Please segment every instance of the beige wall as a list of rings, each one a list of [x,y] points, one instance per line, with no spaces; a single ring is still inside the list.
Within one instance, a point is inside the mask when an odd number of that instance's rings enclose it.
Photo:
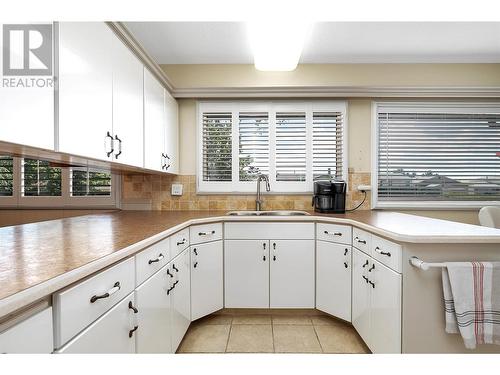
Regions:
[[[471,87],[500,86],[500,64],[319,64],[300,65],[294,72],[259,72],[251,65],[163,65],[162,67],[176,88],[198,88],[294,86],[395,86],[400,87],[423,86]],[[348,103],[348,164],[351,173],[371,173],[371,102],[377,98],[345,98]],[[196,99],[179,99],[180,143],[180,175],[196,175]],[[403,211],[430,217],[454,220],[468,223],[477,224],[477,211],[424,210],[426,211]]]

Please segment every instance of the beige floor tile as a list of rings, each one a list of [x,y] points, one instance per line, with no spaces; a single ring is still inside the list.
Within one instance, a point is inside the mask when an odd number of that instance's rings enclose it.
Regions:
[[[234,353],[270,353],[274,352],[272,331],[272,327],[270,324],[266,325],[251,325],[241,324],[239,325],[232,325],[226,351]]]
[[[233,317],[230,315],[222,315],[212,314],[197,320],[193,323],[196,325],[200,324],[203,325],[230,325],[232,322]]]
[[[204,325],[200,324],[191,326],[183,340],[178,352],[181,353],[221,353],[225,352],[231,325]]]
[[[233,325],[252,324],[262,324],[269,325],[272,323],[271,316],[269,315],[237,315],[233,317],[232,323]]]
[[[275,351],[279,353],[321,353],[322,351],[314,329],[312,325],[300,326],[302,325],[273,325],[273,332]]]
[[[347,324],[336,324],[334,325],[318,325],[314,326],[322,348],[324,353],[369,353],[368,349],[353,327]]]
[[[274,316],[273,314],[272,320],[274,325],[312,325],[312,322],[310,317],[308,316],[292,315],[280,315]]]

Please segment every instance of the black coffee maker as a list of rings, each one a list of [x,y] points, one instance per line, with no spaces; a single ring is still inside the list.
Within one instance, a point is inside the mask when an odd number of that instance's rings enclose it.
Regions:
[[[346,185],[345,181],[337,180],[322,180],[314,182],[314,193],[312,203],[316,212],[325,213],[345,213],[346,191]]]

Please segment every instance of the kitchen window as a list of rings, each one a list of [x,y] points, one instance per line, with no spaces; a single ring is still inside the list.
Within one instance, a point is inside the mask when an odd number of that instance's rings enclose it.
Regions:
[[[396,103],[381,102],[373,104],[373,167],[372,184],[374,188],[374,208],[473,208],[491,204],[497,205],[500,198],[500,105],[484,103]]]
[[[342,101],[272,102],[198,102],[198,178],[197,183],[198,193],[246,193],[256,191],[255,182],[259,174],[269,175],[272,193],[311,193],[314,179],[329,178],[347,179],[345,156],[346,103]]]
[[[0,156],[0,207],[48,207],[53,208],[76,207],[89,208],[116,207],[117,184],[120,180],[109,171],[82,167],[70,167],[49,161],[30,158],[21,158],[6,156]]]

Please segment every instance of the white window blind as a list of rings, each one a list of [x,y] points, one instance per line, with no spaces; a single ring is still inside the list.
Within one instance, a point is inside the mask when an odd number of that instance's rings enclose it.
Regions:
[[[209,112],[203,113],[202,122],[203,131],[202,140],[202,151],[203,181],[231,181],[232,177],[232,112]]]
[[[343,112],[313,112],[313,138],[312,142],[313,168],[313,177],[315,180],[327,177],[335,177],[339,179],[343,179]]]
[[[111,196],[111,189],[112,177],[110,171],[97,170],[86,168],[71,168],[70,189],[72,196]]]
[[[342,139],[344,134],[345,102],[308,101],[246,102],[232,101],[234,102],[199,102],[198,145],[198,191],[212,193],[240,192],[244,193],[255,192],[255,179],[260,174],[268,175],[272,192],[287,193],[312,192],[314,179],[332,177],[345,178],[345,145]]]
[[[251,181],[256,179],[259,173],[265,174],[269,174],[269,122],[268,113],[264,112],[239,112],[239,181]]]
[[[8,197],[13,196],[13,187],[14,167],[13,158],[9,156],[0,156],[0,197]]]
[[[467,109],[467,105],[449,108],[444,105],[425,109],[403,108],[389,109],[379,106],[377,110],[377,126],[378,134],[377,145],[378,153],[377,158],[378,162],[377,175],[378,199],[380,203],[401,201],[411,202],[420,201],[467,202],[500,200],[500,153],[500,107],[495,114],[490,109],[474,108]]]
[[[293,113],[284,113],[278,112],[276,115],[276,181],[306,181],[306,124],[305,113],[301,112]]]
[[[32,159],[24,158],[26,159],[22,159],[22,187],[21,191],[23,196],[62,196],[62,168],[52,166],[50,162],[42,160]]]

